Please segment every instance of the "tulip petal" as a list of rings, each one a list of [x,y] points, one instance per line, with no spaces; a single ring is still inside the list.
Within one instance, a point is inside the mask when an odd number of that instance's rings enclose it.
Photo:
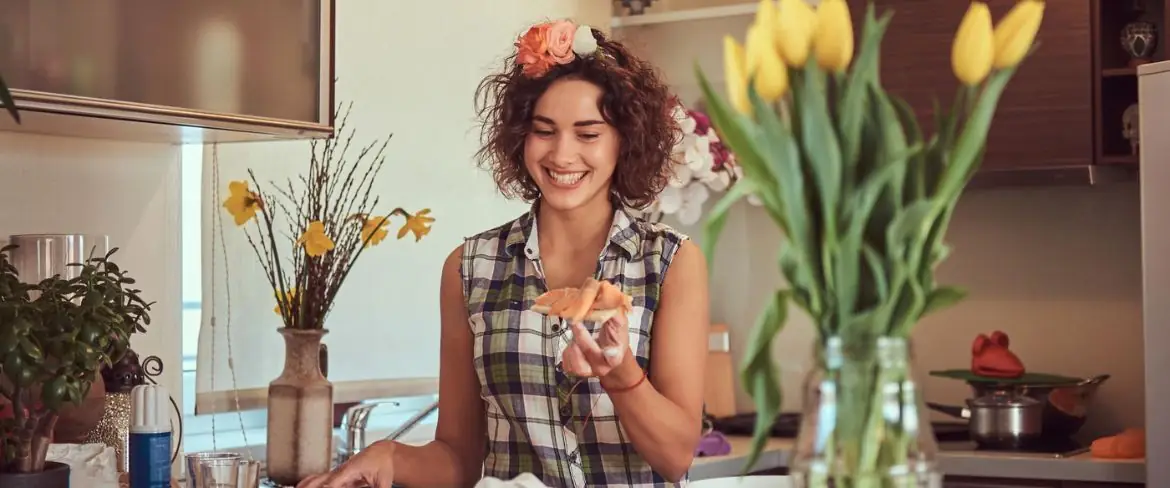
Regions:
[[[972,86],[981,83],[991,71],[994,56],[993,45],[993,31],[990,11],[985,3],[977,1],[971,3],[958,28],[952,48],[952,66],[955,76],[965,85]]]
[[[838,73],[843,72],[849,65],[852,59],[854,46],[853,30],[849,7],[844,0],[823,0],[817,10],[817,17],[813,44],[816,58],[820,67],[828,71]]]
[[[747,43],[748,74],[761,98],[770,103],[780,98],[788,88],[788,81],[787,70],[775,48],[770,33],[758,24],[754,24],[749,28]]]
[[[780,0],[779,9],[776,26],[776,42],[777,48],[785,63],[792,67],[803,67],[808,59],[816,24],[816,11],[804,0]]]
[[[994,29],[994,61],[993,66],[997,69],[1001,69],[1018,64],[1028,52],[1033,44],[1043,18],[1044,2],[1036,0],[1021,0],[1009,12]]]
[[[752,111],[747,92],[747,78],[744,68],[744,49],[732,36],[724,36],[724,55],[725,81],[727,88],[729,100],[737,112],[750,116]]]

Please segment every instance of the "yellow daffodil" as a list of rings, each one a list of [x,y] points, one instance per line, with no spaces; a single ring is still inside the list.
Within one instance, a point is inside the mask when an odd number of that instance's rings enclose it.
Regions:
[[[428,215],[431,209],[427,208],[419,211],[412,215],[408,215],[406,223],[401,227],[397,235],[397,239],[401,239],[409,232],[414,234],[416,242],[429,233],[431,229],[431,224],[436,220]]]
[[[749,76],[760,98],[770,103],[780,98],[788,88],[788,82],[787,69],[775,48],[772,35],[763,25],[754,24],[748,29],[746,52],[746,57]]]
[[[1020,0],[1005,16],[995,28],[994,33],[994,59],[993,66],[998,69],[1014,66],[1019,63],[1028,52],[1032,46],[1042,21],[1044,9],[1044,2],[1039,0]]]
[[[362,222],[361,237],[363,243],[367,246],[374,246],[378,244],[387,237],[388,233],[387,227],[390,221],[388,216],[379,216],[369,217],[361,215]]]
[[[233,218],[236,225],[241,226],[253,219],[262,206],[261,198],[249,189],[248,181],[230,181],[229,186],[230,196],[224,201],[222,205]]]
[[[745,55],[743,47],[730,35],[724,37],[724,58],[725,80],[730,101],[734,108],[742,114],[750,116],[752,111],[747,88],[748,79],[745,70]]]
[[[987,5],[982,2],[976,1],[971,3],[957,30],[952,48],[952,66],[955,76],[965,85],[972,86],[981,83],[991,71],[993,59],[993,33],[991,15]]]
[[[298,239],[297,244],[303,246],[307,254],[312,257],[318,257],[326,253],[334,248],[334,243],[330,237],[326,234],[325,225],[320,221],[314,221],[309,223],[302,236]]]
[[[775,33],[775,39],[778,51],[783,59],[790,67],[803,68],[807,60],[816,26],[817,20],[817,12],[804,0],[780,0]]]
[[[831,72],[842,72],[847,69],[852,59],[854,48],[853,28],[849,8],[844,0],[823,0],[817,10],[816,22],[813,39],[813,47],[818,64],[824,69]]]
[[[290,287],[285,293],[288,302],[293,305],[291,307],[295,310],[298,306],[296,291],[296,287]],[[278,315],[281,315],[281,298],[279,294],[277,294],[276,297],[277,304],[274,308],[274,312]]]

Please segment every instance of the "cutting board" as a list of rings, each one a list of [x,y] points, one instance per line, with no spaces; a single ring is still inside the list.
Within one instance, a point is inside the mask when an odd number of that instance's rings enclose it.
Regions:
[[[728,328],[726,324],[712,324],[709,330],[708,356],[706,366],[704,401],[707,414],[717,417],[728,417],[736,414],[735,399],[735,388],[734,384],[735,370],[730,350],[730,341]]]

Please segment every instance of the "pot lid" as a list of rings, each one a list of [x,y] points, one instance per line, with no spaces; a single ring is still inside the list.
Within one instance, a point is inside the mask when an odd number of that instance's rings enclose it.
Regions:
[[[971,406],[976,407],[1006,408],[1013,407],[1027,407],[1041,404],[1038,400],[1024,395],[1015,395],[1002,392],[996,392],[970,401]]]

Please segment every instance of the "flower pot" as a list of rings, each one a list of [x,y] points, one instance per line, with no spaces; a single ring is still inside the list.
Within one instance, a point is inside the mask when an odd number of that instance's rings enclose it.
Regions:
[[[50,461],[46,461],[43,471],[31,473],[10,473],[0,472],[0,487],[7,488],[70,488],[70,467],[66,464]]]
[[[913,361],[905,338],[887,337],[847,344],[838,337],[829,337],[822,350],[818,350],[818,363],[806,378],[801,425],[790,463],[790,474],[795,488],[877,488],[887,486],[922,488],[941,488],[942,478],[936,462],[938,448],[914,372]]]
[[[320,360],[321,339],[328,331],[321,329],[298,329],[280,328],[286,347],[284,368],[280,376],[270,383],[268,390],[267,477],[280,485],[294,486],[310,475],[328,472],[331,466],[333,431],[333,385],[322,375]]]

